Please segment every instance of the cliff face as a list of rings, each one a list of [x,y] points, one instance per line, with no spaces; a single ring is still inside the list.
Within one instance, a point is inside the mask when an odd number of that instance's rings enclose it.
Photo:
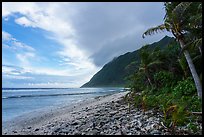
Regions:
[[[113,60],[106,64],[105,64],[103,68],[92,77],[90,81],[81,86],[82,87],[123,87],[126,83],[125,79],[124,78],[133,73],[137,67],[140,59],[139,58],[139,50],[141,49],[139,49],[132,52],[125,53],[125,54],[113,59]],[[159,41],[149,45],[147,46],[151,49],[152,49],[158,46],[159,47],[162,49],[166,47],[170,42],[174,41],[174,38],[173,38],[166,36],[164,38]],[[127,66],[133,62],[135,61],[137,62],[134,66],[134,68],[126,70]]]

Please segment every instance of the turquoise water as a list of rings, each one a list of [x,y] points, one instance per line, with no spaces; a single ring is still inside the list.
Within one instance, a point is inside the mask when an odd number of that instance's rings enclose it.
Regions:
[[[80,101],[85,100],[99,96],[111,94],[111,93],[122,92],[124,91],[124,88],[66,88],[62,89],[58,88],[43,89],[37,88],[28,89],[24,89],[20,88],[22,89],[2,89],[2,121],[5,122],[9,120],[11,120],[18,116],[31,112],[35,110],[46,108],[59,107],[65,105],[71,105]]]

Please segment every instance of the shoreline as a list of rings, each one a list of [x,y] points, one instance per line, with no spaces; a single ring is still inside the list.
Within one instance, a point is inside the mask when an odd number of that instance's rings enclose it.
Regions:
[[[161,113],[156,110],[149,110],[144,112],[141,109],[135,108],[134,109],[130,107],[124,102],[123,97],[130,91],[124,91],[126,92],[112,93],[113,94],[99,96],[88,100],[81,101],[71,106],[63,106],[58,108],[52,109],[45,109],[42,111],[36,111],[23,116],[19,117],[14,120],[9,122],[5,125],[2,126],[2,134],[5,135],[190,135],[195,133],[189,131],[187,126],[180,127],[176,127],[174,131],[170,128],[165,127],[162,121],[163,117]],[[202,135],[202,124],[198,124],[200,130],[197,134]]]
[[[5,134],[13,135],[18,134],[36,134],[31,131],[25,130],[28,129],[37,129],[40,127],[42,127],[51,123],[53,123],[51,121],[57,122],[58,121],[62,121],[63,119],[67,119],[67,118],[71,120],[70,115],[76,111],[80,111],[88,107],[93,107],[94,105],[98,105],[102,103],[108,102],[114,100],[116,100],[128,93],[130,91],[124,91],[126,92],[113,93],[92,98],[89,100],[83,100],[73,104],[70,106],[64,105],[61,107],[50,108],[46,108],[27,113],[17,117],[14,119],[4,122],[4,124],[2,124],[2,132],[3,136]],[[78,116],[77,114],[76,117]]]

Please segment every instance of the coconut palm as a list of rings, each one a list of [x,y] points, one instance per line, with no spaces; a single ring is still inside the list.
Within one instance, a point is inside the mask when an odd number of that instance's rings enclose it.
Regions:
[[[192,2],[165,2],[164,4],[166,12],[166,14],[164,18],[164,24],[162,24],[156,27],[148,29],[145,33],[144,31],[143,38],[147,35],[151,35],[160,31],[162,31],[166,30],[172,33],[178,41],[181,47],[181,49],[185,48],[187,43],[187,40],[186,40],[189,33],[191,33],[191,31],[188,31],[188,27],[191,26],[191,28],[196,28],[201,26],[202,28],[202,23],[199,25],[192,27],[193,26],[189,20],[190,17],[188,15],[191,13],[186,13],[187,9],[188,9],[192,6],[194,6],[194,3]],[[187,48],[183,51],[189,67],[196,86],[198,96],[202,98],[202,86],[199,78],[192,60],[188,51]],[[190,21],[192,21],[191,18]]]
[[[157,52],[153,51],[150,54],[149,51],[148,52],[147,47],[143,47],[143,48],[140,52],[141,63],[140,64],[139,68],[139,72],[143,72],[147,79],[151,87],[152,85],[153,87],[153,83],[151,79],[151,73],[152,69],[156,69],[157,66],[163,63],[157,58],[155,58],[155,53]]]
[[[199,49],[201,55],[202,57],[202,3],[200,2],[181,2],[174,8],[172,12],[173,14],[177,14],[177,16],[184,15],[186,16],[179,17],[183,19],[183,24],[182,29],[186,32],[185,34],[186,42],[185,46],[182,51],[183,51],[187,48],[191,46],[193,46]]]

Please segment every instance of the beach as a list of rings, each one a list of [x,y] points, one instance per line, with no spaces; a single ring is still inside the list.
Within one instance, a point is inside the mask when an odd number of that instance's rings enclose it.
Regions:
[[[39,129],[41,128],[39,127],[46,127],[46,125],[53,124],[57,124],[59,121],[59,123],[63,121],[71,121],[75,119],[75,117],[78,117],[83,114],[81,113],[82,114],[79,113],[88,107],[89,109],[97,105],[99,105],[103,103],[116,100],[120,98],[126,94],[128,92],[120,92],[122,93],[115,94],[113,95],[97,97],[97,98],[86,101],[83,101],[76,104],[72,106],[65,106],[57,108],[54,110],[50,109],[46,109],[39,111],[35,111],[22,116],[17,117],[16,119],[8,122],[5,122],[5,125],[2,125],[3,129],[3,134],[45,134],[39,130],[38,132],[34,130]]]
[[[5,135],[171,135],[172,131],[165,127],[161,121],[162,115],[158,112],[153,110],[149,110],[144,112],[136,108],[135,109],[129,108],[129,106],[124,102],[123,97],[130,91],[126,91],[98,97],[93,99],[88,100],[77,103],[72,106],[66,106],[60,107],[53,109],[46,109],[39,111],[35,111],[22,116],[17,117],[16,119],[5,123],[2,127],[2,134]],[[173,131],[177,134],[190,134],[186,128],[180,129],[178,127],[178,131]]]

